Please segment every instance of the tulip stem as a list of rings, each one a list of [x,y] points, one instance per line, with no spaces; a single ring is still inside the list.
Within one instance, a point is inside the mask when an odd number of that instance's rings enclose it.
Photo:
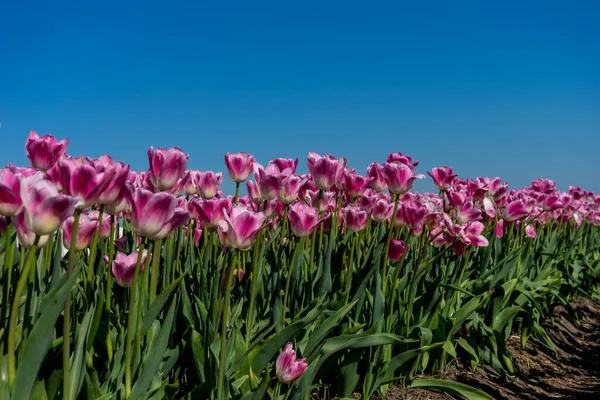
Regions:
[[[388,254],[393,234],[394,226],[396,215],[398,209],[399,201],[399,195],[395,193],[393,198],[394,204],[394,208],[390,222],[388,225],[388,229],[385,250],[383,256],[383,272],[382,293],[385,297],[387,286],[387,280],[388,268]]]
[[[125,381],[125,398],[128,399],[131,392],[131,384],[132,378],[131,373],[132,351],[132,345],[134,330],[133,328],[135,299],[137,291],[139,272],[145,244],[143,239],[138,251],[138,257],[136,263],[133,282],[131,286],[127,326],[126,349],[126,358]]]
[[[347,272],[345,292],[346,296],[346,303],[349,301],[350,295],[353,266],[354,253],[357,246],[358,238],[357,234],[352,236],[355,236],[351,238],[351,244],[350,248],[348,265]]]
[[[239,191],[240,183],[238,182],[236,182],[236,187],[234,199],[234,204],[236,204],[237,206],[238,201]]]
[[[224,400],[223,393],[225,366],[226,357],[225,356],[226,348],[227,320],[228,312],[229,314],[231,288],[234,270],[236,266],[234,262],[233,264],[229,269],[228,277],[225,289],[225,295],[223,299],[223,312],[221,318],[221,339],[219,357],[218,383],[217,392],[217,400]]]
[[[253,312],[257,289],[258,277],[258,260],[263,240],[262,239],[263,234],[261,230],[255,242],[255,246],[253,255],[253,259],[251,281],[252,279],[251,288],[251,292],[246,324],[246,347],[248,348],[252,331],[253,319]]]
[[[11,222],[10,217],[6,217],[5,245],[4,262],[4,273],[5,281],[3,286],[4,288],[4,298],[2,302],[2,320],[5,321],[7,316],[8,309],[7,306],[9,301],[10,295],[10,289],[12,286],[13,247],[12,238],[12,226]]]
[[[158,276],[160,272],[158,268],[158,264],[160,263],[160,257],[162,249],[163,240],[159,239],[155,241],[152,258],[152,265],[150,273],[150,284],[149,305],[153,303],[156,298],[157,289],[158,281]]]
[[[298,255],[300,254],[299,249],[303,247],[304,239],[305,238],[301,238],[296,245],[294,249],[294,253],[290,265],[289,263],[288,272],[284,294],[283,300],[282,315],[282,330],[285,326],[285,319],[287,307],[287,301],[289,293],[289,289],[293,271],[294,266],[298,263]]]
[[[8,377],[9,387],[12,388],[15,376],[15,350],[16,330],[19,310],[20,298],[26,283],[27,283],[29,273],[28,272],[34,263],[33,262],[39,241],[39,235],[36,235],[33,246],[30,249],[25,267],[21,270],[21,274],[16,287],[10,316],[8,338]]]
[[[90,246],[90,250],[88,262],[88,266],[87,275],[90,283],[93,279],[93,269],[95,262],[96,251],[102,224],[102,220],[104,211],[104,205],[101,205],[99,210],[98,219],[98,223]]]
[[[144,306],[144,299],[148,282],[149,267],[150,257],[152,250],[153,243],[151,241],[148,245],[147,257],[145,258],[144,269],[142,277],[142,283],[140,289],[138,305],[138,310],[137,317],[136,321],[137,327],[135,338],[135,344],[134,348],[135,354],[135,359],[139,360],[141,349],[141,333],[142,317]],[[138,258],[143,256],[142,254],[138,254]]]
[[[71,323],[70,319],[71,305],[71,295],[70,292],[65,301],[63,325],[63,390],[63,400],[69,400],[70,396],[70,327]],[[76,208],[74,215],[74,221],[70,246],[67,271],[67,279],[69,279],[72,273],[76,259],[77,252],[76,247],[80,214],[80,210]]]
[[[108,331],[106,339],[107,352],[108,360],[111,361],[113,356],[112,350],[111,329],[111,324],[110,313],[111,309],[112,287],[113,278],[112,275],[112,264],[114,260],[114,249],[115,227],[116,216],[111,216],[110,233],[108,247],[109,258],[107,266],[106,265],[107,271],[105,272],[106,280],[106,290],[105,301],[106,319],[108,326]]]

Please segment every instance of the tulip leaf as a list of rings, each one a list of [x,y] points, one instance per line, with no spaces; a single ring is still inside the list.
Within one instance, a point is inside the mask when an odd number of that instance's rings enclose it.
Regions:
[[[166,288],[160,294],[150,306],[144,316],[142,320],[141,335],[145,336],[152,324],[156,319],[162,309],[167,301],[174,290],[187,274],[188,273],[184,273]]]
[[[436,379],[420,379],[412,382],[408,387],[415,388],[420,388],[448,394],[455,396],[460,396],[468,400],[493,400],[493,398],[480,390],[468,385],[452,381]]]
[[[86,349],[85,345],[96,308],[92,305],[86,314],[81,324],[77,328],[77,340],[75,346],[75,350],[72,362],[70,368],[70,398],[75,399],[77,396],[83,384],[86,371],[86,363],[83,362]]]
[[[52,340],[55,324],[58,317],[64,309],[64,305],[66,298],[70,295],[73,284],[77,278],[81,268],[77,266],[70,277],[67,281],[66,274],[63,282],[59,284],[44,297],[40,311],[40,316],[32,330],[27,340],[24,344],[24,355],[17,370],[12,390],[12,399],[26,399],[30,398],[35,382],[40,367]]]

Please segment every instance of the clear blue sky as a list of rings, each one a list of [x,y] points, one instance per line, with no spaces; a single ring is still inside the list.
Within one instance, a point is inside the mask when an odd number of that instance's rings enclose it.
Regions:
[[[106,152],[138,169],[147,169],[146,151],[149,146],[180,146],[190,154],[190,168],[224,170],[223,153],[248,151],[264,164],[274,157],[301,157],[301,170],[306,171],[306,154],[311,151],[349,157],[349,164],[362,172],[371,161],[383,161],[389,152],[401,151],[421,161],[420,173],[435,166],[449,165],[463,177],[500,176],[519,188],[537,177],[553,178],[563,190],[574,184],[600,193],[600,1],[301,1],[139,1],[101,1],[4,1],[0,7],[0,164],[26,162],[24,143],[30,129],[71,139],[69,154],[98,156]],[[421,182],[416,188],[430,191],[432,184]]]

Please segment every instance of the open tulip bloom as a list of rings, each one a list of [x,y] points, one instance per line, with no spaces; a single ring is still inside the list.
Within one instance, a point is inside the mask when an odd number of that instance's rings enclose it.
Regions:
[[[561,191],[553,181],[541,178],[518,190],[498,177],[463,178],[447,165],[426,171],[435,194],[413,191],[414,181],[424,178],[412,157],[397,151],[369,164],[365,171],[355,170],[347,158],[310,152],[305,160],[308,174],[300,173],[299,158],[277,158],[260,165],[251,153],[225,153],[223,171],[211,170],[216,166],[198,165],[202,170],[187,169],[189,156],[180,148],[148,148],[148,170],[137,171],[105,154],[97,159],[66,155],[68,140],[31,132],[24,147],[32,166],[0,168],[0,241],[2,304],[0,308],[5,390],[14,399],[36,398],[51,392],[69,400],[84,396],[131,399],[172,396],[234,400],[262,395],[275,399],[297,398],[326,386],[330,396],[347,397],[360,390],[362,398],[372,398],[395,377],[407,378],[417,373],[434,374],[458,357],[473,367],[488,363],[507,377],[514,372],[507,340],[517,333],[524,342],[532,335],[551,348],[551,339],[542,325],[554,306],[597,292],[600,245],[600,196],[575,185]],[[225,173],[235,184],[235,194],[220,190]],[[243,182],[248,193],[239,193]]]

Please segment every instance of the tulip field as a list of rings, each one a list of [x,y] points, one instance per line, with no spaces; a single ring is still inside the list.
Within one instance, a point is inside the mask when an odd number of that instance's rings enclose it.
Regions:
[[[107,155],[96,158],[68,156],[68,140],[31,132],[24,147],[31,166],[9,165],[0,169],[0,367],[0,400],[68,399],[274,399],[349,398],[383,397],[392,383],[444,392],[463,399],[487,399],[491,396],[466,384],[423,377],[442,370],[459,358],[468,369],[486,365],[507,376],[516,372],[506,340],[518,334],[522,346],[534,338],[553,352],[554,344],[542,325],[558,304],[569,310],[572,299],[600,295],[600,195],[576,187],[560,192],[551,179],[537,179],[525,188],[511,188],[499,178],[457,176],[449,166],[418,173],[418,162],[398,152],[371,164],[364,173],[352,169],[345,158],[309,153],[306,161],[310,174],[297,174],[299,159],[276,159],[261,165],[249,153],[225,154],[223,172],[188,170],[188,155],[178,148],[149,148],[149,170],[137,172]],[[421,194],[411,190],[415,179],[432,179],[438,192]],[[224,178],[235,182],[235,194],[219,190]]]

